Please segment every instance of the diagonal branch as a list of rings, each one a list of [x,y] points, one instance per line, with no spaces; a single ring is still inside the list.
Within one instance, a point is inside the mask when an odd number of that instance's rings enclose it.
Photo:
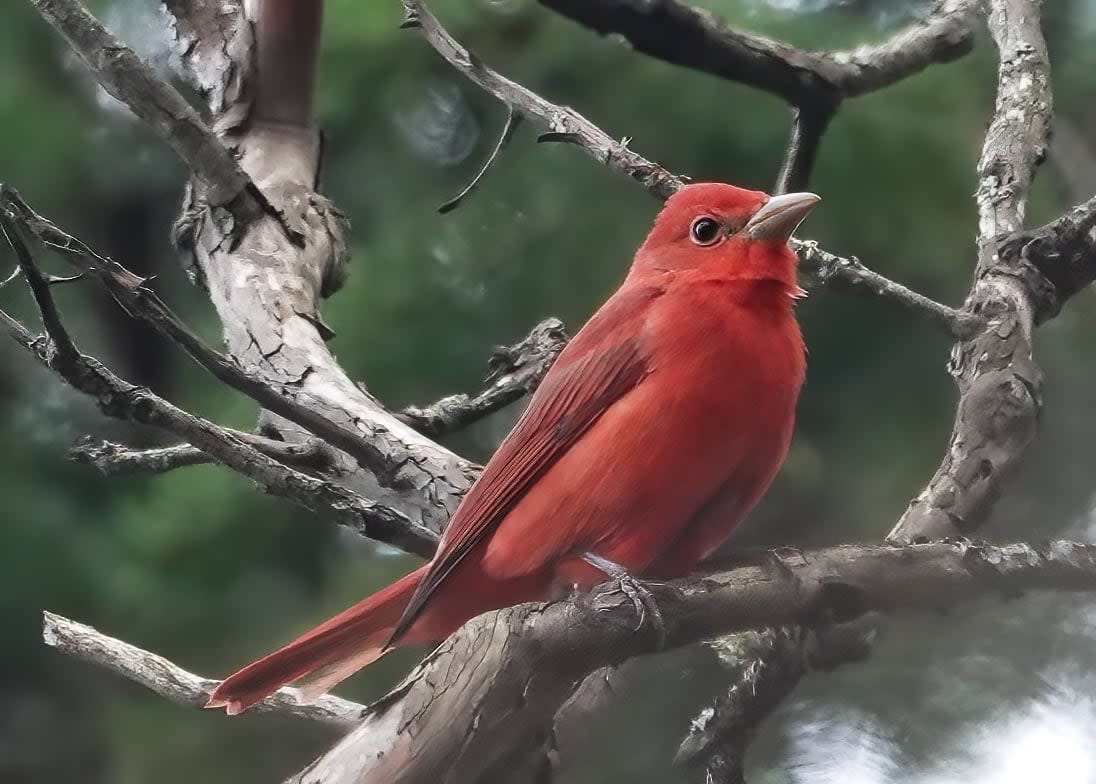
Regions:
[[[64,37],[109,94],[126,105],[173,148],[201,184],[206,198],[212,206],[224,206],[235,212],[242,221],[251,220],[259,209],[273,215],[277,213],[218,138],[208,129],[194,109],[175,89],[158,77],[152,69],[114,36],[77,0],[29,0],[43,17]]]
[[[218,462],[248,477],[266,492],[296,502],[321,516],[326,516],[367,536],[428,558],[433,552],[438,538],[431,530],[411,520],[399,510],[365,499],[334,483],[291,469],[238,438],[230,431],[178,408],[146,389],[125,382],[97,360],[78,351],[61,323],[48,288],[32,285],[32,290],[47,325],[47,337],[35,336],[7,313],[0,311],[0,323],[15,341],[74,388],[92,397],[106,415],[159,428],[189,442]]]
[[[318,190],[321,148],[319,132],[311,111],[323,3],[297,0],[265,0],[262,4],[219,0],[164,0],[175,21],[185,75],[200,89],[209,109],[211,125],[297,233],[292,242],[268,215],[242,226],[232,224],[189,188],[173,233],[195,278],[206,287],[222,323],[227,353],[240,369],[303,407],[368,443],[374,457],[361,461],[342,456],[326,475],[358,494],[399,510],[415,522],[440,532],[473,479],[477,467],[414,430],[390,412],[340,366],[327,343],[333,335],[320,316],[320,300],[338,290],[347,275],[348,259],[344,217]],[[290,443],[313,437],[282,411],[269,409],[260,413],[260,430]]]
[[[555,105],[528,89],[493,70],[451,36],[420,0],[402,0],[405,16],[404,26],[419,29],[426,40],[445,60],[463,75],[545,133],[541,140],[562,141],[578,145],[600,163],[638,182],[653,195],[665,199],[682,187],[682,180],[665,169],[628,149],[626,144],[612,139],[590,121],[572,109]]]
[[[245,394],[269,410],[300,426],[356,459],[362,466],[382,475],[391,473],[392,466],[388,455],[369,439],[342,426],[294,399],[288,384],[274,384],[245,371],[233,360],[212,349],[181,321],[169,307],[146,285],[146,281],[112,260],[99,254],[31,209],[14,189],[0,183],[0,213],[8,220],[19,225],[98,283],[133,317],[147,323],[166,338],[180,346],[188,355],[220,381]]]
[[[491,69],[454,39],[420,0],[402,0],[407,18],[405,26],[418,28],[429,44],[454,68],[487,92],[540,128],[549,129],[540,139],[566,142],[580,147],[599,163],[630,178],[654,196],[664,200],[685,185],[684,180],[632,151],[572,109],[551,103],[537,94]],[[793,246],[799,255],[801,264],[807,272],[819,270],[823,280],[836,277],[884,297],[894,299],[914,311],[926,315],[931,322],[943,325],[954,336],[965,334],[970,320],[968,316],[916,293],[867,269],[858,260],[842,258],[821,250],[813,243],[794,242]],[[795,165],[802,170],[803,163]]]
[[[63,653],[99,666],[136,683],[175,703],[196,708],[202,708],[219,682],[186,671],[164,658],[102,633],[91,627],[47,611],[43,613],[43,640],[49,646]],[[327,694],[309,706],[299,704],[296,689],[284,688],[254,706],[258,712],[286,714],[344,729],[355,727],[367,713],[366,706]]]

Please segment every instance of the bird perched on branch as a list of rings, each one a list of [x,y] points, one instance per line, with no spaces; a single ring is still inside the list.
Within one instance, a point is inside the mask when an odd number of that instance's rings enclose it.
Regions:
[[[805,350],[792,307],[797,295],[796,256],[787,244],[791,234],[819,199],[809,192],[774,196],[717,183],[690,184],[669,198],[637,253],[625,281],[568,344],[536,390],[527,409],[458,506],[431,562],[222,681],[206,705],[238,714],[288,682],[308,678],[302,696],[313,699],[394,647],[442,640],[479,613],[554,596],[562,586],[592,586],[607,579],[681,577],[719,546],[765,492],[787,453],[805,367]]]

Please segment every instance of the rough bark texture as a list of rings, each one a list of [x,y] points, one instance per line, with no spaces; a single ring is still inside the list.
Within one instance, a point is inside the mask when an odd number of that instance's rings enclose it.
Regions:
[[[445,781],[494,783],[535,781],[528,767],[530,735],[544,730],[578,685],[594,670],[658,648],[659,635],[647,625],[637,632],[633,602],[608,584],[572,600],[546,605],[524,605],[475,619],[433,652],[405,682],[371,708],[365,722],[309,767],[287,781],[296,784],[412,784]],[[1096,547],[1063,543],[1037,549],[1027,545],[996,547],[956,542],[901,546],[884,545],[843,546],[810,552],[784,551],[771,563],[708,574],[651,588],[666,620],[665,645],[670,648],[770,622],[806,623],[831,616],[847,617],[869,611],[940,610],[960,601],[999,591],[1033,589],[1050,585],[1085,590],[1096,588]]]
[[[176,703],[195,708],[202,708],[219,681],[187,672],[164,658],[112,637],[102,634],[93,628],[46,611],[43,615],[43,638],[46,644],[62,652],[104,668],[135,682]],[[254,706],[255,711],[287,714],[349,730],[359,723],[367,710],[365,706],[327,694],[312,704],[303,705],[298,702],[296,689],[285,688]]]
[[[949,368],[958,385],[960,397],[951,439],[942,465],[891,532],[889,539],[902,540],[967,535],[982,523],[1035,434],[1041,402],[1042,375],[1033,358],[1032,334],[1037,318],[1035,303],[1038,292],[1025,283],[1018,245],[1005,240],[1022,229],[1025,204],[1035,168],[1045,158],[1052,107],[1047,49],[1040,27],[1040,0],[994,0],[990,5],[989,26],[1000,53],[997,101],[978,167],[979,184],[976,196],[979,214],[978,262],[966,309],[985,320],[983,328],[954,347]]]
[[[909,76],[934,63],[950,61],[967,53],[973,45],[973,25],[977,8],[976,0],[944,0],[922,21],[880,45],[861,47],[853,51],[811,52],[735,29],[712,12],[675,0],[539,0],[542,4],[602,34],[621,34],[636,50],[661,60],[705,72],[776,94],[798,107],[835,107],[842,99],[884,87]]]
[[[343,371],[325,344],[330,335],[319,314],[320,299],[336,290],[344,277],[347,264],[343,217],[318,191],[319,137],[311,116],[310,102],[291,89],[289,97],[272,87],[279,74],[255,71],[254,64],[268,49],[267,61],[307,61],[315,54],[315,34],[285,35],[282,4],[293,0],[267,1],[261,20],[246,20],[240,5],[178,0],[168,4],[177,18],[191,79],[204,90],[217,132],[238,157],[243,169],[282,214],[290,232],[267,214],[243,225],[210,206],[202,188],[191,188],[176,234],[206,287],[223,324],[228,352],[245,370],[281,388],[286,396],[375,445],[380,460],[366,469],[344,456],[328,477],[379,503],[398,506],[414,521],[439,532],[474,475],[474,467],[416,431],[388,411]],[[291,442],[307,435],[277,416],[263,417],[262,432]],[[229,49],[206,45],[206,40],[233,42]],[[288,86],[310,92],[312,79]],[[272,96],[254,107],[253,96]],[[220,15],[210,12],[213,5],[223,6]],[[316,2],[311,13],[318,15],[322,6]],[[214,24],[212,39],[203,37]],[[248,33],[255,21],[257,33]]]

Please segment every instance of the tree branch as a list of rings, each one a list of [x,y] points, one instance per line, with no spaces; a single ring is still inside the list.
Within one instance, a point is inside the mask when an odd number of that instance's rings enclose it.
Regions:
[[[129,384],[114,374],[97,360],[78,351],[63,328],[47,287],[32,282],[32,290],[47,327],[47,337],[35,336],[7,313],[0,311],[0,323],[17,342],[76,389],[92,397],[107,415],[156,427],[187,441],[208,454],[218,462],[248,477],[267,493],[294,501],[322,516],[326,516],[369,537],[430,558],[436,545],[437,537],[431,530],[411,520],[398,510],[365,499],[334,483],[290,469],[234,436],[231,432],[174,406],[146,389]],[[33,264],[28,263],[30,281],[40,276]]]
[[[806,190],[822,138],[835,112],[835,107],[827,105],[822,107],[796,108],[794,112],[791,134],[774,192],[780,194]]]
[[[630,178],[654,196],[664,200],[685,185],[684,180],[630,150],[573,110],[552,103],[526,88],[493,71],[452,37],[420,0],[402,0],[407,18],[404,26],[418,28],[429,44],[460,73],[538,127],[550,129],[540,139],[565,142],[580,147],[599,163]],[[817,244],[794,241],[793,245],[806,272],[819,271],[822,281],[834,277],[886,297],[895,299],[905,306],[928,317],[931,322],[942,325],[954,335],[966,334],[968,317],[955,310],[916,293],[869,270],[856,260],[839,257],[817,248]],[[804,136],[803,153],[791,153],[791,158],[801,158],[810,148],[809,136]],[[801,171],[806,171],[803,161],[794,165]]]
[[[951,61],[969,52],[973,45],[973,24],[978,4],[973,0],[946,0],[924,19],[878,46],[865,46],[849,52],[810,52],[733,28],[715,14],[677,0],[540,0],[541,4],[603,35],[612,33],[622,36],[638,51],[664,61],[698,70],[779,95],[795,107],[835,105],[842,99],[885,87],[920,71],[933,63]]]
[[[979,168],[980,255],[975,284],[963,310],[953,315],[919,303],[920,311],[933,314],[961,341],[953,355],[952,369],[960,384],[960,404],[949,450],[935,477],[893,529],[889,537],[905,541],[957,535],[957,531],[969,532],[984,520],[1006,477],[1033,436],[1038,404],[1039,373],[1031,358],[1031,330],[1035,322],[1027,298],[1048,287],[1039,274],[1028,276],[1028,291],[1017,275],[1018,266],[992,250],[999,238],[1020,228],[1027,187],[1047,142],[1050,102],[1045,46],[1039,28],[1038,3],[993,0],[989,23],[1001,53],[997,106]],[[720,774],[726,778],[712,780],[739,784],[742,770],[724,766],[725,759],[740,760],[747,738],[739,729],[744,710],[760,720],[777,704],[764,695],[790,692],[807,671],[768,666],[783,659],[774,643],[773,652],[757,661],[763,682],[755,705],[738,700],[739,683],[715,704],[703,747],[709,750],[708,761],[699,767],[708,775]],[[888,285],[884,282],[851,278],[868,286]],[[1021,54],[1030,56],[1021,68],[1012,59]],[[994,203],[1005,205],[1004,213],[997,217]],[[910,297],[899,296],[894,300],[914,305]],[[731,733],[711,739],[722,728],[729,728]],[[1055,311],[1061,300],[1053,299]]]
[[[420,432],[432,438],[438,438],[468,425],[506,406],[532,391],[543,377],[569,339],[561,322],[553,317],[540,322],[522,341],[508,347],[499,347],[489,360],[490,372],[486,380],[487,387],[473,398],[462,394],[445,397],[424,408],[409,407],[400,412],[399,417]]]
[[[47,611],[43,615],[43,639],[45,643],[63,653],[99,666],[136,683],[173,702],[193,708],[202,708],[219,681],[192,674],[164,658],[102,633],[91,627]],[[367,706],[327,694],[308,706],[298,703],[296,688],[283,688],[254,706],[257,712],[286,714],[344,729],[355,727],[367,713]]]
[[[163,336],[175,343],[217,379],[252,398],[267,408],[345,452],[379,477],[393,477],[400,468],[388,453],[368,438],[341,425],[295,399],[297,393],[292,382],[271,383],[243,369],[233,360],[213,350],[182,322],[139,277],[112,260],[100,255],[32,210],[13,189],[0,183],[0,215],[34,235],[43,245],[53,250],[104,287],[129,315],[147,323]]]
[[[225,144],[237,152],[242,166],[281,211],[300,239],[291,242],[266,215],[242,227],[229,224],[197,194],[188,193],[174,233],[195,275],[206,286],[223,325],[228,354],[245,373],[367,443],[372,456],[363,467],[356,459],[339,459],[327,476],[358,494],[400,511],[415,523],[439,532],[474,478],[476,467],[412,429],[385,408],[343,370],[325,344],[332,334],[319,315],[320,299],[337,291],[346,275],[347,259],[343,216],[316,190],[319,167],[319,136],[309,109],[321,3],[296,0],[272,0],[262,5],[271,16],[257,25],[246,14],[261,5],[223,0],[166,0],[175,17],[187,75],[202,91],[212,115],[211,122]],[[270,408],[260,416],[260,430],[291,443],[312,437],[281,410]],[[303,13],[307,25],[285,24]]]
[[[205,197],[213,207],[227,207],[240,221],[250,221],[260,209],[274,215],[274,210],[231,154],[202,121],[198,114],[176,90],[157,76],[153,70],[115,37],[76,0],[30,0],[42,17],[61,34],[109,94],[126,105],[174,149],[200,183]]]
[[[966,310],[959,310],[935,301],[866,267],[855,257],[841,257],[824,250],[815,241],[802,241],[793,239],[791,243],[800,258],[801,270],[810,279],[825,283],[836,280],[852,288],[867,291],[903,307],[944,329],[952,336],[958,338],[966,337],[985,323],[981,317]]]
[[[978,168],[979,184],[976,197],[979,213],[978,264],[965,309],[984,318],[984,327],[954,347],[950,368],[959,388],[959,403],[948,449],[938,470],[888,536],[902,542],[920,537],[937,538],[969,534],[981,524],[1035,435],[1041,400],[1042,375],[1033,358],[1032,332],[1037,320],[1038,292],[1025,283],[1023,259],[1017,254],[1030,245],[1007,240],[1022,229],[1025,202],[1036,166],[1045,158],[1052,104],[1047,50],[1040,27],[1040,0],[993,0],[990,5],[989,27],[1000,53],[996,108],[986,136]]]
[[[164,473],[177,468],[216,462],[210,455],[187,443],[163,447],[139,449],[107,441],[97,442],[89,437],[84,437],[69,450],[69,457],[75,461],[91,465],[107,476],[147,473]],[[304,442],[289,443],[226,428],[235,438],[283,464],[312,472],[321,472],[333,463],[333,451],[320,439]]]
[[[545,605],[524,605],[474,619],[435,651],[393,693],[373,706],[363,724],[291,781],[331,784],[385,782],[509,782],[516,762],[531,747],[540,748],[545,729],[578,682],[595,669],[657,650],[658,633],[647,627],[637,632],[632,601],[605,585],[574,600]],[[1041,548],[1020,544],[997,547],[957,542],[903,546],[875,545],[833,547],[815,551],[776,551],[777,562],[736,568],[649,587],[663,612],[667,647],[675,647],[738,630],[774,623],[809,623],[836,613],[845,617],[868,611],[939,610],[976,597],[1040,589],[1096,591],[1096,546],[1060,542]],[[515,694],[521,694],[521,711],[512,710]],[[415,732],[401,730],[413,721]]]
[[[537,94],[486,66],[481,60],[458,42],[444,28],[420,0],[402,0],[405,16],[404,27],[419,29],[428,43],[459,72],[542,131],[540,140],[571,143],[583,149],[601,164],[636,181],[655,196],[665,199],[681,188],[683,181],[662,167],[629,150],[625,143],[611,138],[590,121],[572,109],[552,104]]]

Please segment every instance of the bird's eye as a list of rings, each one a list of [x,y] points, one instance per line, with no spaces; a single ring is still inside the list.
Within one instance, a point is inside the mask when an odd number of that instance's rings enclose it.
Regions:
[[[714,243],[719,239],[722,232],[722,228],[720,223],[714,219],[709,217],[701,217],[694,221],[691,227],[690,234],[694,243],[704,246],[710,245]]]

